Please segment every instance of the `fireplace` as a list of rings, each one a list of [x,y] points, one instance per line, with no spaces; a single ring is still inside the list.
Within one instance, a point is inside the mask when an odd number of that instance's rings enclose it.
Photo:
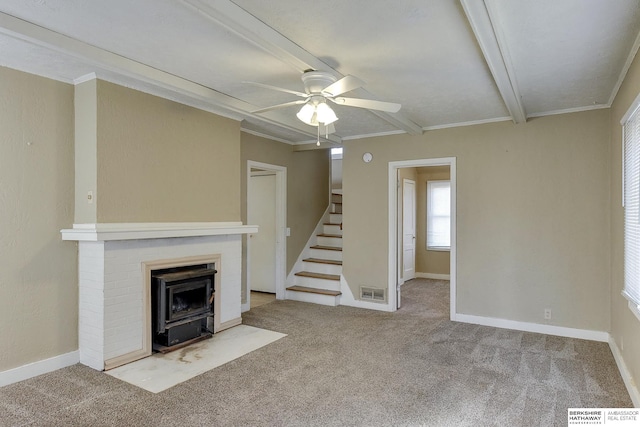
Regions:
[[[153,350],[163,352],[168,352],[199,340],[210,337],[214,331],[213,324],[215,289],[215,278],[217,271],[210,265],[204,264],[156,270],[151,271],[152,281],[151,299],[152,309],[152,324]]]

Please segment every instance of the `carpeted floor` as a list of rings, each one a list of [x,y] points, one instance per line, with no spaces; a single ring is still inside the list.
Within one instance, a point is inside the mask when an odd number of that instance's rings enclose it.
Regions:
[[[258,307],[243,315],[245,324],[288,334],[285,338],[161,393],[153,394],[81,365],[70,367],[0,389],[0,425],[61,426],[491,426],[566,426],[568,407],[628,407],[632,404],[607,344],[478,326],[448,321],[448,282],[419,279],[407,283],[403,289],[403,308],[396,313],[384,313],[346,307],[326,307],[290,301],[278,301]]]

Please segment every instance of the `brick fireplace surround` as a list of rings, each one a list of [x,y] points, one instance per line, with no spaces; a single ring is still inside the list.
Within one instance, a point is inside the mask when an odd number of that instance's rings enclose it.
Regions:
[[[110,369],[151,355],[150,292],[150,269],[202,263],[214,263],[217,270],[214,333],[241,323],[241,235],[258,232],[258,226],[247,226],[240,223],[134,223],[129,224],[74,224],[73,229],[61,230],[63,240],[77,241],[79,250],[78,263],[79,297],[79,350],[80,362],[97,370]]]

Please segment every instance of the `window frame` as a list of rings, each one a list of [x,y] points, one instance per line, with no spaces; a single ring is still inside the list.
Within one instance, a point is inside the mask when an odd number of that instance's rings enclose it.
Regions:
[[[623,211],[623,289],[621,294],[628,302],[628,307],[636,317],[640,321],[640,277],[636,280],[634,292],[635,298],[627,292],[629,283],[627,281],[627,245],[628,241],[627,230],[627,210],[626,201],[628,185],[627,182],[627,136],[629,132],[628,126],[632,131],[635,124],[634,140],[631,142],[636,145],[635,152],[640,151],[640,95],[638,95],[621,120],[622,132],[621,150],[622,156],[621,196]],[[640,231],[638,231],[634,239],[637,245],[636,252],[640,255]],[[640,163],[635,163],[633,173],[638,175],[640,180]],[[640,256],[636,256],[637,270],[640,271]],[[640,193],[640,187],[635,190]]]
[[[426,183],[426,215],[425,240],[425,244],[426,250],[431,251],[450,252],[451,248],[451,206],[449,208],[449,213],[448,217],[449,223],[449,246],[430,246],[429,243],[430,239],[429,238],[430,210],[431,192],[431,188],[433,184],[437,184],[448,183],[450,205],[451,205],[451,184],[451,180],[428,180]]]

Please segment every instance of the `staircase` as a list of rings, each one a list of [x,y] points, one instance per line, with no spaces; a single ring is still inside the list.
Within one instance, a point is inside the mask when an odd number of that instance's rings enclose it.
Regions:
[[[335,306],[339,305],[340,295],[340,277],[342,269],[342,193],[334,192],[331,196],[331,203],[328,223],[323,223],[323,233],[316,235],[316,243],[308,248],[309,257],[303,260],[303,270],[295,273],[294,286],[286,287],[286,299]]]

